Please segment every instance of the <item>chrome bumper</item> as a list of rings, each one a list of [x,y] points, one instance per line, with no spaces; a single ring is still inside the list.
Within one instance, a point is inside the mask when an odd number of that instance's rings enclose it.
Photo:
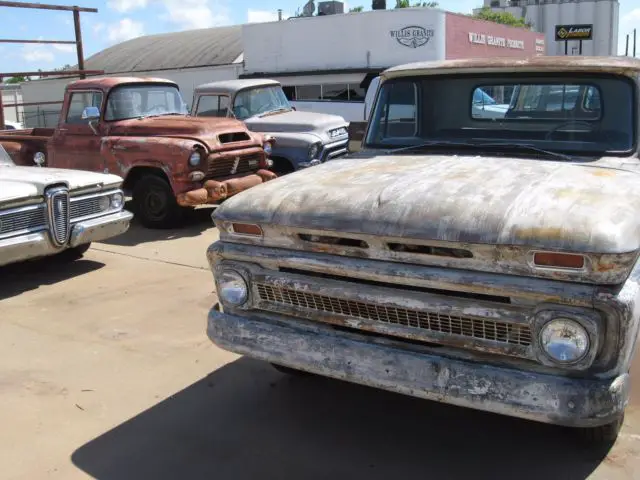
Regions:
[[[76,223],[71,225],[71,234],[68,244],[61,248],[57,248],[51,243],[48,231],[43,231],[21,235],[2,240],[0,240],[0,266],[29,259],[57,254],[66,249],[75,247],[85,244],[99,241],[119,235],[128,230],[133,214],[127,211],[123,211],[112,214]]]
[[[221,312],[217,304],[209,313],[207,332],[212,342],[226,350],[266,361],[325,376],[449,404],[547,423],[578,427],[592,427],[610,423],[622,415],[629,397],[629,375],[625,374],[609,379],[580,379],[530,372],[447,358],[420,352],[407,350],[387,343],[378,343],[356,333],[339,332],[327,326],[307,323],[268,314],[241,316]]]

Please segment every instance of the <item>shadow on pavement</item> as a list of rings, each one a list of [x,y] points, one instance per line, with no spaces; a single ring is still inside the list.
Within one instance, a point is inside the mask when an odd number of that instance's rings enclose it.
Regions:
[[[605,457],[609,449],[589,450],[564,429],[425,401],[405,396],[321,378],[296,378],[280,374],[264,363],[242,358],[219,369],[208,376],[81,447],[71,455],[73,463],[92,477],[102,480],[200,478],[239,480],[268,479],[368,479],[454,478],[583,479],[588,477]]]
[[[34,290],[44,285],[50,285],[103,268],[103,263],[82,259],[68,262],[53,256],[34,260],[11,264],[0,268],[0,300],[12,297],[28,291]]]
[[[150,229],[145,227],[140,224],[136,217],[134,207],[128,202],[125,208],[134,214],[129,230],[123,234],[100,242],[108,245],[129,246],[133,246],[150,242],[165,241],[181,238],[196,237],[200,235],[208,229],[215,228],[211,216],[213,212],[214,208],[200,208],[187,212],[183,225],[179,228],[171,229]]]

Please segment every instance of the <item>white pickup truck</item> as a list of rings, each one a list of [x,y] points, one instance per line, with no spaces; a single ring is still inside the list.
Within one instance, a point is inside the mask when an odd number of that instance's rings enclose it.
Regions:
[[[124,196],[121,188],[122,178],[114,175],[63,169],[16,166],[0,144],[0,266],[24,260],[64,253],[64,258],[73,259],[81,257],[94,241],[100,241],[127,232],[133,215],[124,209]]]

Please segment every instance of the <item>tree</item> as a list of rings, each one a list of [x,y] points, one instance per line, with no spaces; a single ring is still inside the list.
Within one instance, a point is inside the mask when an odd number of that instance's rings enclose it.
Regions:
[[[403,8],[418,7],[423,7],[436,8],[439,6],[439,2],[432,1],[428,2],[418,2],[412,5],[410,4],[410,0],[396,0],[396,4],[395,9]]]
[[[11,77],[4,81],[6,82],[3,83],[10,84],[17,84],[25,82],[29,80],[29,78],[27,77],[22,76],[19,76],[15,77]]]
[[[484,7],[472,17],[482,20],[489,21],[510,26],[524,28],[531,28],[531,23],[526,22],[524,18],[518,18],[508,12],[493,12],[490,7]]]
[[[354,7],[349,10],[349,13],[363,12],[364,8],[363,6],[357,6],[359,7]]]

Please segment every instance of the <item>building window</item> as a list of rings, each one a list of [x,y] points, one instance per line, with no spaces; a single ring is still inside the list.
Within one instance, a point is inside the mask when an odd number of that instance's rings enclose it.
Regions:
[[[366,90],[358,84],[350,84],[343,83],[339,84],[327,84],[315,85],[293,86],[283,86],[283,90],[286,96],[289,101],[315,101],[352,102],[364,102]]]
[[[322,89],[320,85],[306,85],[302,86],[296,86],[296,96],[297,100],[310,101],[317,101],[322,99]]]

